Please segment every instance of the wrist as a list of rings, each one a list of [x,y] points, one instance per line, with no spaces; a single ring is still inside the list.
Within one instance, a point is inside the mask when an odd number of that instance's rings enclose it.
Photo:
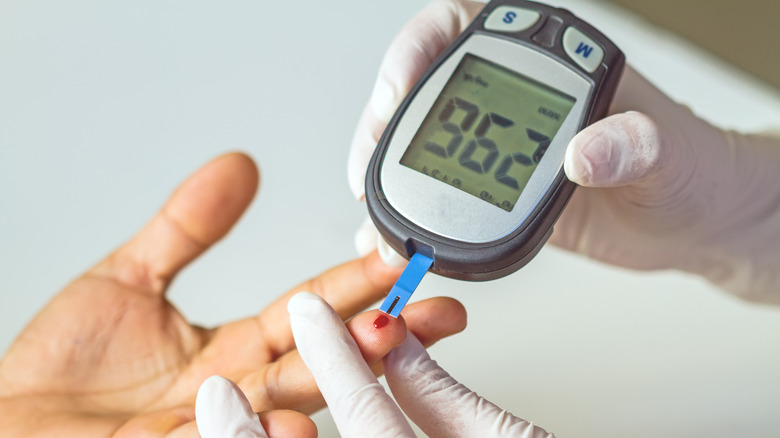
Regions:
[[[710,137],[708,147],[698,148],[708,156],[698,156],[696,174],[708,174],[695,178],[700,185],[693,193],[701,193],[709,213],[699,227],[697,249],[683,270],[703,276],[714,284],[746,300],[780,304],[780,294],[776,292],[780,287],[780,183],[780,138],[763,135],[752,135],[716,130],[716,137]]]

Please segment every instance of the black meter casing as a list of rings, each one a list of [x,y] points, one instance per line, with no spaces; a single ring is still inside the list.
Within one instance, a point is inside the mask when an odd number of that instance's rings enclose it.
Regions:
[[[366,179],[366,200],[371,218],[388,244],[407,259],[418,252],[434,260],[431,271],[447,277],[471,281],[483,281],[503,277],[521,268],[533,258],[550,236],[554,224],[573,193],[576,185],[567,179],[561,165],[552,183],[522,224],[507,235],[493,241],[476,243],[461,241],[436,234],[416,224],[396,210],[388,201],[381,183],[381,171],[386,152],[398,124],[415,97],[439,66],[473,35],[480,34],[520,44],[539,52],[561,64],[561,68],[571,69],[591,84],[591,91],[576,132],[606,116],[624,66],[624,55],[609,39],[596,29],[567,10],[529,1],[517,0],[494,0],[489,3],[465,30],[437,59],[421,77],[406,97],[389,123],[380,140],[368,167]],[[538,12],[541,17],[531,27],[517,32],[497,32],[486,29],[485,23],[495,8],[510,6]],[[576,62],[564,48],[564,32],[572,26],[603,49],[603,59],[591,71]]]

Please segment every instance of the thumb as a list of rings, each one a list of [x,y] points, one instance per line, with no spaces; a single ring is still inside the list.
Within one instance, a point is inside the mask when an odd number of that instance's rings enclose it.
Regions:
[[[617,187],[640,183],[657,174],[664,164],[674,160],[675,149],[671,145],[664,133],[652,119],[643,113],[632,111],[615,115],[599,121],[580,132],[571,141],[566,152],[564,163],[564,169],[568,178],[579,185],[587,187]]]
[[[554,438],[554,436],[526,421],[512,415],[473,392],[458,382],[432,360],[422,345],[411,333],[407,333],[407,338],[401,346],[395,348],[384,360],[384,365],[387,382],[396,400],[407,415],[413,421],[430,437],[509,437],[532,438]]]
[[[613,115],[597,122],[577,134],[570,143],[565,155],[564,169],[568,178],[579,185],[587,187],[605,187],[638,186],[638,194],[659,200],[663,203],[687,186],[692,174],[703,165],[710,165],[718,153],[711,148],[722,142],[720,131],[694,115],[688,108],[673,101],[629,66],[625,70],[617,89],[611,109]],[[707,156],[696,153],[695,144],[709,145]],[[641,112],[631,110],[641,108]]]

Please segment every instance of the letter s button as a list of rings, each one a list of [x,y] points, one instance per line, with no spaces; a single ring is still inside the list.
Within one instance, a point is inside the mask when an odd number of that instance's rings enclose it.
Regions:
[[[496,8],[489,14],[484,23],[484,28],[491,31],[511,33],[509,32],[519,32],[528,29],[538,22],[541,16],[540,12],[513,6],[501,6]]]

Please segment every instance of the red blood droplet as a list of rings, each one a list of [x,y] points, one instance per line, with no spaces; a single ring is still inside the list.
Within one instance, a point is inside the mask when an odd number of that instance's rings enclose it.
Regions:
[[[387,325],[389,321],[388,317],[384,315],[381,315],[377,317],[373,323],[373,326],[378,329],[383,327]]]

